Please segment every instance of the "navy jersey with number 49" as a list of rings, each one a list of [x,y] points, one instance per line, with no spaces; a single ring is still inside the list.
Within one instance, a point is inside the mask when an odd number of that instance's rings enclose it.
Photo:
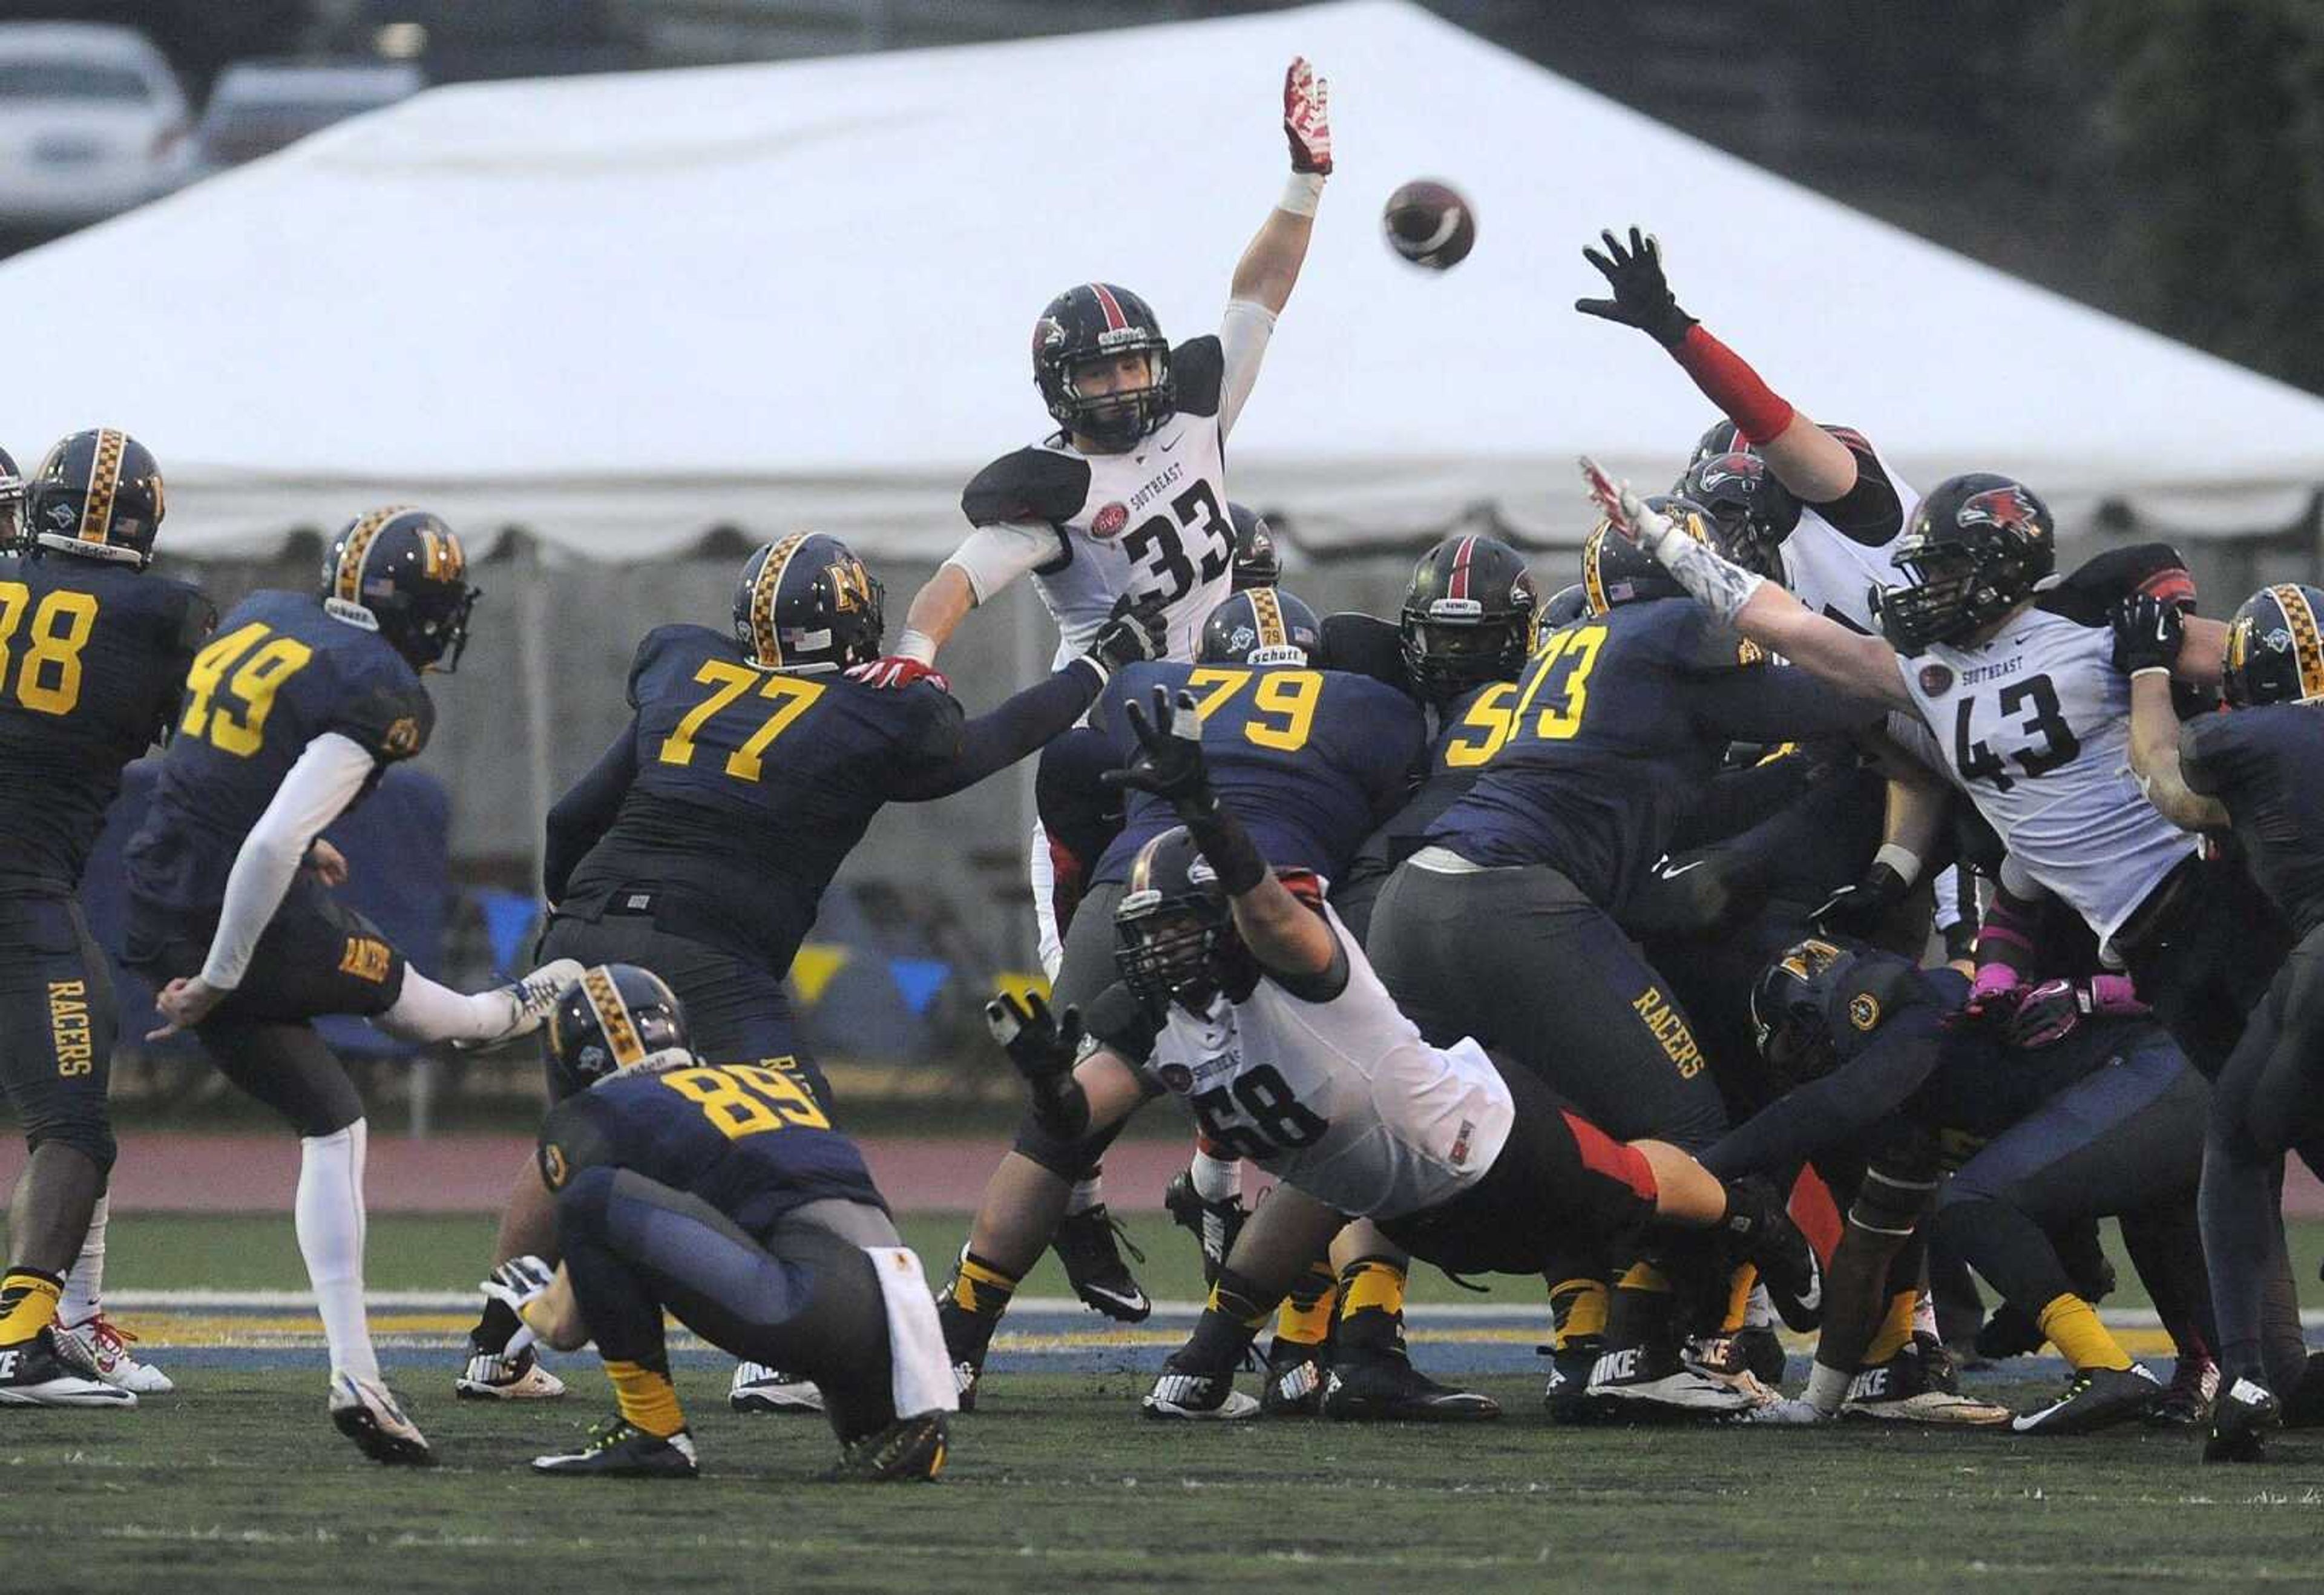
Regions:
[[[126,764],[142,754],[166,728],[189,662],[215,614],[203,594],[190,585],[121,565],[65,556],[33,559],[0,557],[0,874],[33,877],[69,886],[78,880]]]
[[[380,767],[420,753],[434,728],[434,706],[413,668],[378,634],[330,617],[312,594],[263,590],[236,605],[191,663],[176,725],[144,822],[125,852],[126,877],[133,896],[164,909],[192,915],[216,912],[242,844],[310,742],[329,733],[344,736],[368,751]]]
[[[1404,799],[1426,742],[1425,717],[1412,698],[1370,678],[1341,671],[1157,662],[1138,664],[1113,675],[1091,717],[1113,739],[1119,763],[1127,764],[1138,745],[1121,705],[1133,700],[1150,712],[1155,687],[1193,691],[1202,717],[1204,758],[1218,799],[1244,823],[1262,856],[1277,867],[1306,869],[1336,878],[1373,828]],[[1139,848],[1178,823],[1169,805],[1143,793],[1130,793],[1122,829],[1091,875],[1095,882],[1123,881]]]
[[[759,1063],[630,1068],[604,1078],[551,1110],[540,1132],[538,1165],[549,1189],[559,1189],[583,1169],[599,1166],[626,1168],[700,1198],[758,1237],[797,1205],[826,1198],[884,1205],[854,1142],[835,1129],[788,1057]]]

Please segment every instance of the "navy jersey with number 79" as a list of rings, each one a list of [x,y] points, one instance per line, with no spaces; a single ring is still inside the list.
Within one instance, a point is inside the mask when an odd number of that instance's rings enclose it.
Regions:
[[[1303,868],[1333,878],[1343,871],[1368,834],[1404,800],[1426,745],[1425,716],[1411,697],[1370,678],[1343,671],[1148,662],[1114,674],[1091,718],[1112,738],[1120,764],[1129,762],[1138,745],[1121,706],[1131,700],[1150,713],[1155,687],[1191,689],[1198,700],[1204,759],[1217,796],[1247,826],[1262,856],[1278,868]],[[1093,882],[1122,881],[1139,848],[1178,823],[1168,805],[1146,794],[1130,793],[1123,828],[1092,873]]]

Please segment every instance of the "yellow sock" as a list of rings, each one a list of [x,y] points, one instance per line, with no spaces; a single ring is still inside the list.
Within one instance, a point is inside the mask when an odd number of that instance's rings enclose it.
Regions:
[[[2077,1369],[2128,1369],[2134,1362],[2102,1323],[2090,1302],[2070,1293],[2060,1295],[2041,1309],[2036,1321],[2043,1334]]]
[[[1743,1328],[1747,1314],[1748,1299],[1757,1285],[1757,1274],[1755,1265],[1745,1263],[1737,1266],[1730,1277],[1729,1297],[1720,1327],[1721,1334],[1733,1334]]]
[[[10,1268],[0,1278],[0,1346],[14,1346],[32,1340],[54,1320],[63,1284],[60,1278],[39,1271],[23,1268]]]
[[[1277,1310],[1276,1340],[1304,1345],[1320,1345],[1328,1336],[1336,1301],[1336,1277],[1327,1261],[1318,1261],[1296,1282]]]
[[[1403,1268],[1379,1258],[1365,1258],[1350,1264],[1341,1276],[1340,1316],[1344,1320],[1361,1311],[1377,1310],[1394,1316],[1402,1314],[1406,1275]]]
[[[642,1364],[607,1359],[604,1366],[613,1387],[622,1417],[646,1433],[667,1439],[687,1426],[668,1372],[645,1368]]]
[[[956,1306],[978,1317],[997,1319],[1004,1313],[1020,1280],[1001,1272],[972,1253],[964,1253],[952,1281],[952,1296]]]
[[[1863,1358],[1866,1366],[1885,1362],[1898,1354],[1911,1341],[1914,1319],[1918,1299],[1917,1290],[1907,1290],[1893,1295],[1886,1312]]]
[[[1592,1278],[1575,1278],[1554,1283],[1549,1294],[1553,1317],[1552,1341],[1554,1350],[1563,1351],[1571,1340],[1603,1336],[1609,1314],[1609,1288],[1603,1281]]]
[[[1650,1262],[1639,1261],[1632,1265],[1623,1272],[1617,1284],[1617,1288],[1668,1295],[1672,1289],[1671,1281],[1659,1268]]]

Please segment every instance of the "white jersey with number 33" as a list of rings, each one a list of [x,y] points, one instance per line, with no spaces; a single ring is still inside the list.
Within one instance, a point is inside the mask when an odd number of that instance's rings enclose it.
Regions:
[[[1935,643],[1921,655],[1897,660],[1907,689],[1948,759],[1953,774],[2023,868],[2077,910],[2103,942],[2192,849],[2194,841],[2151,807],[2128,769],[2128,679],[2111,667],[2111,632],[2029,607],[1992,641],[1971,650]]]
[[[1510,1133],[1516,1111],[1508,1089],[1482,1047],[1465,1038],[1447,1048],[1431,1047],[1395,1004],[1346,927],[1326,910],[1350,961],[1347,986],[1323,1003],[1303,1000],[1265,978],[1240,1005],[1220,1000],[1200,1019],[1174,1004],[1147,1065],[1167,1091],[1184,1100],[1214,1145],[1253,1159],[1293,1186],[1348,1214],[1391,1219],[1443,1203],[1478,1181],[1489,1169]]]

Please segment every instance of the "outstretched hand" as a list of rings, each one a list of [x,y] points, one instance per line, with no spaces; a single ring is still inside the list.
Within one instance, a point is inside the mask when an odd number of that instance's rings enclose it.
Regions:
[[[1073,1070],[1085,1030],[1078,1008],[1069,1006],[1056,1015],[1038,992],[1028,992],[1023,997],[1002,991],[984,1006],[988,1029],[1021,1077],[1033,1085],[1051,1084]]]
[[[1201,746],[1202,723],[1194,693],[1180,687],[1174,701],[1168,689],[1158,685],[1153,688],[1151,717],[1133,700],[1125,703],[1124,713],[1140,750],[1123,769],[1103,772],[1101,780],[1107,786],[1150,793],[1170,803],[1183,814],[1208,808],[1211,795]]]
[[[1666,347],[1675,348],[1696,321],[1678,306],[1665,276],[1658,241],[1634,226],[1629,228],[1628,247],[1609,231],[1600,233],[1605,251],[1585,245],[1582,254],[1607,280],[1614,296],[1609,299],[1578,299],[1574,306],[1577,311],[1644,330]]]
[[[1289,144],[1292,171],[1328,177],[1333,171],[1333,149],[1328,111],[1328,84],[1304,57],[1295,57],[1286,70],[1283,92],[1285,133]]]
[[[1611,528],[1626,540],[1652,551],[1663,532],[1670,529],[1668,519],[1647,506],[1626,481],[1618,484],[1591,456],[1582,456],[1580,464],[1588,495],[1597,503]]]

